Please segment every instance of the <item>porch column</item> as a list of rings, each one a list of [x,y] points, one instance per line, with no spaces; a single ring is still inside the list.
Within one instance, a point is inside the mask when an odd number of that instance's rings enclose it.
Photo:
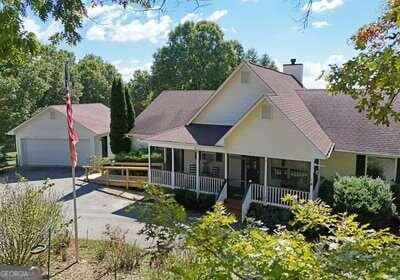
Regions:
[[[399,158],[395,158],[395,165],[394,180],[396,182],[400,181],[398,180],[400,177],[398,173]]]
[[[314,164],[314,160],[311,161],[310,176],[310,183],[309,196],[309,200],[313,200],[313,195],[314,179],[314,171],[315,167]]]
[[[365,155],[365,167],[364,176],[367,176],[367,169],[368,161],[368,157],[369,156]]]
[[[163,168],[165,171],[167,164],[167,152],[165,146],[163,149],[163,162],[164,166],[163,164]]]
[[[175,162],[174,157],[175,159],[175,151],[174,153],[175,149],[173,148],[171,148],[171,152],[172,154],[171,159],[172,157],[172,162],[171,179],[171,183],[172,187],[175,187]]]
[[[198,199],[199,197],[200,190],[200,186],[199,169],[200,162],[199,157],[199,152],[200,151],[196,150],[196,194]]]
[[[268,179],[268,158],[266,157],[265,156],[264,173],[264,182],[263,197],[263,201],[266,202],[267,202],[267,195]]]
[[[228,180],[228,154],[226,153],[224,153],[224,179],[227,180]]]
[[[149,143],[148,148],[148,182],[151,183],[151,178],[152,180],[151,175],[151,146]]]

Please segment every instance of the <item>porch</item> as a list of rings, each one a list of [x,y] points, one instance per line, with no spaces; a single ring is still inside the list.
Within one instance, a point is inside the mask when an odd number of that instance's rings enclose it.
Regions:
[[[242,208],[242,215],[247,212],[249,206],[252,202],[281,207],[289,207],[288,203],[282,201],[282,198],[289,194],[302,199],[313,199],[318,192],[319,178],[319,165],[317,160],[310,162],[230,154],[226,153],[172,148],[165,148],[149,147],[149,149],[159,149],[164,155],[164,169],[151,168],[149,174],[149,182],[169,188],[178,188],[199,193],[214,194],[219,202],[229,199],[240,201]]]

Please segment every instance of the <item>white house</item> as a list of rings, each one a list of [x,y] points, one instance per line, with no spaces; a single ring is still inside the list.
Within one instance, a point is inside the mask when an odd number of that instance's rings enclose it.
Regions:
[[[9,135],[15,135],[18,163],[23,166],[66,166],[70,165],[69,152],[67,133],[66,109],[65,105],[54,105],[46,108],[7,133]],[[75,121],[75,128],[79,136],[79,142],[77,145],[78,161],[78,165],[83,165],[87,164],[91,155],[96,155],[107,156],[111,154],[109,143],[110,117],[110,112],[109,108],[99,103],[92,104],[73,104],[73,114]]]
[[[372,165],[381,167],[385,179],[392,182],[399,181],[400,133],[400,123],[393,123],[390,127],[376,125],[355,109],[355,103],[350,97],[342,95],[330,96],[323,90],[308,90],[302,85],[303,65],[293,62],[285,65],[282,72],[272,70],[246,61],[240,64],[236,69],[216,91],[164,91],[137,117],[134,128],[129,135],[133,138],[147,143],[149,148],[163,150],[166,169],[162,170],[151,168],[148,179],[153,183],[174,188],[184,188],[199,193],[215,193],[219,200],[238,201],[245,216],[251,201],[255,202],[283,207],[288,206],[280,199],[287,194],[292,194],[304,199],[312,199],[316,197],[322,178],[330,178],[337,173],[343,175],[365,175]],[[400,109],[400,100],[396,105]]]

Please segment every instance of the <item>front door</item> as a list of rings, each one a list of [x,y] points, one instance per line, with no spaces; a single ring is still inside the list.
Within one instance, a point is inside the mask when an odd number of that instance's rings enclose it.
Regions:
[[[242,156],[229,156],[229,171],[228,194],[230,198],[242,199],[242,198],[250,184],[253,183],[259,184],[260,180],[260,157]]]
[[[103,136],[105,137],[101,137],[101,143],[102,153],[102,157],[108,157],[108,140],[107,136]]]

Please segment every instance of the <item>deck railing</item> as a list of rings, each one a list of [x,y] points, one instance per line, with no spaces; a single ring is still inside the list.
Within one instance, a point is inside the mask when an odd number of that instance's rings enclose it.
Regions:
[[[175,187],[185,189],[192,190],[196,190],[196,175],[182,173],[180,172],[175,172]]]
[[[171,187],[172,185],[172,175],[171,171],[156,169],[150,169],[151,175],[151,183],[156,184],[163,186]]]
[[[251,184],[251,195],[252,201],[270,205],[274,206],[285,207],[290,207],[289,203],[282,201],[282,200],[286,195],[290,195],[295,196],[299,199],[305,200],[309,199],[309,192],[285,188],[277,187],[269,187],[271,186],[264,187],[264,185],[256,184]]]
[[[203,176],[201,176],[199,177],[200,181],[200,192],[205,193],[215,194],[219,194],[220,191],[224,184],[225,180],[221,178],[209,177]]]

